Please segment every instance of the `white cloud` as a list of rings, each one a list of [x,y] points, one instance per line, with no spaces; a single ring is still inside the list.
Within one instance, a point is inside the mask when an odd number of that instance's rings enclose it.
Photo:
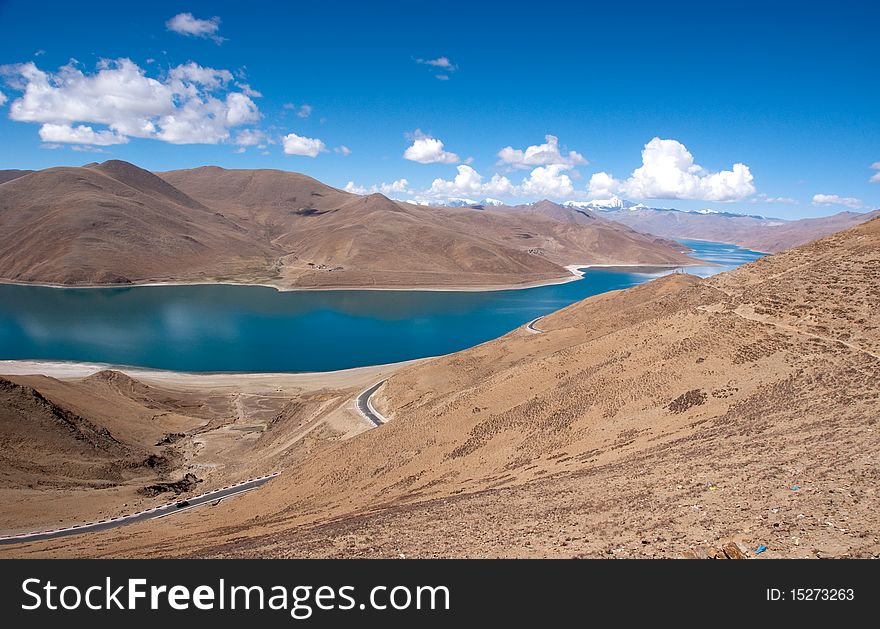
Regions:
[[[286,103],[282,106],[285,110],[294,111],[297,116],[301,118],[308,118],[313,112],[313,107],[308,104],[302,104],[298,106],[294,103]]]
[[[496,174],[487,182],[483,183],[481,175],[470,166],[466,165],[457,166],[458,173],[453,180],[445,180],[439,177],[433,181],[430,189],[424,192],[425,196],[437,198],[468,197],[499,196],[510,196],[516,194],[517,190],[507,177]]]
[[[240,88],[244,94],[252,98],[259,98],[263,96],[262,93],[254,89],[247,83],[237,82],[236,86]]]
[[[265,133],[259,130],[251,129],[242,129],[235,137],[234,143],[242,147],[249,146],[257,146],[262,144],[266,139]]]
[[[615,196],[619,190],[620,186],[618,182],[610,175],[604,172],[600,172],[592,175],[588,184],[588,188],[591,198],[598,199],[607,199]]]
[[[451,79],[451,74],[459,68],[446,56],[443,56],[432,59],[415,58],[416,64],[426,65],[440,73],[435,74],[435,78],[441,81],[447,81]]]
[[[48,143],[66,143],[85,144],[99,146],[104,146],[128,143],[128,138],[109,130],[95,131],[92,127],[84,125],[73,127],[69,125],[46,123],[41,126],[39,133],[41,140]]]
[[[71,145],[70,149],[74,151],[79,152],[97,153],[106,154],[110,151],[94,146],[86,145]]]
[[[416,59],[417,64],[427,65],[443,69],[447,71],[454,71],[457,67],[452,63],[448,57],[443,56],[433,59],[424,59],[420,58]]]
[[[878,172],[873,174],[869,180],[869,182],[876,183],[880,183],[880,172]],[[880,171],[880,161],[871,164],[871,169]],[[2,98],[0,98],[0,104],[2,104]],[[0,94],[0,97],[2,97],[2,94]]]
[[[443,142],[439,140],[423,134],[420,130],[415,130],[413,144],[404,151],[403,158],[423,164],[441,163],[446,164],[458,163],[460,159],[458,155],[454,153],[446,151]]]
[[[282,138],[284,153],[290,155],[294,155],[305,156],[315,158],[318,154],[328,151],[323,141],[319,139],[300,136],[294,133],[290,133]]]
[[[333,151],[344,156],[349,156],[351,153],[351,149],[345,145],[341,145],[333,149],[335,150]]]
[[[201,19],[194,17],[192,13],[179,13],[166,22],[166,26],[168,30],[182,35],[213,39],[218,45],[225,40],[219,34],[220,18],[215,16],[209,19]]]
[[[584,165],[588,163],[584,157],[575,151],[569,151],[567,155],[563,155],[560,151],[557,137],[553,135],[545,135],[546,144],[528,146],[524,151],[520,149],[515,149],[510,145],[498,151],[499,165],[506,165],[520,169],[528,169],[537,166],[562,165],[569,169],[579,165]]]
[[[6,95],[1,91],[0,92],[0,106],[1,106],[6,103],[7,99]]]
[[[171,69],[168,74],[170,79],[182,86],[189,82],[209,89],[214,90],[224,87],[228,82],[233,80],[233,76],[231,72],[223,69],[219,70],[213,68],[201,66],[191,61],[187,63],[179,65]]]
[[[193,62],[172,67],[162,79],[148,77],[145,71],[129,59],[122,58],[117,60],[102,60],[94,73],[85,73],[72,61],[54,73],[43,72],[32,62],[0,68],[10,85],[24,93],[10,105],[9,118],[18,121],[68,126],[105,125],[109,131],[94,130],[95,138],[105,144],[110,132],[119,137],[153,138],[176,144],[213,144],[226,141],[233,127],[259,121],[260,115],[257,106],[246,93],[229,90],[233,75],[226,70],[203,67]],[[41,134],[62,133],[53,127],[47,127]]]
[[[249,97],[242,93],[233,92],[226,95],[226,120],[227,126],[233,127],[258,121],[260,117],[258,109],[255,103]]]
[[[552,164],[547,166],[540,166],[534,169],[522,183],[520,187],[522,195],[533,197],[539,197],[558,198],[573,195],[574,188],[570,177],[562,172],[567,167],[557,164]]]
[[[813,204],[818,206],[821,205],[825,206],[832,205],[843,206],[852,209],[862,209],[865,207],[860,199],[851,197],[842,197],[837,195],[819,194],[815,194],[812,199]]]
[[[382,183],[378,185],[374,185],[368,188],[363,186],[356,185],[353,181],[349,181],[343,190],[354,194],[363,195],[374,193],[380,193],[388,196],[396,194],[406,194],[410,193],[408,180],[404,178],[396,180],[391,183]]]
[[[764,193],[759,193],[752,202],[754,203],[758,202],[767,203],[794,204],[798,204],[798,201],[792,198],[788,197],[773,197]]]
[[[737,162],[731,169],[713,173],[696,164],[693,157],[683,144],[675,140],[665,140],[655,137],[647,144],[642,152],[642,166],[634,170],[630,178],[622,181],[616,180],[607,173],[596,173],[591,179],[590,196],[603,197],[613,193],[641,199],[693,199],[723,202],[735,201],[756,193],[752,175],[748,166]]]

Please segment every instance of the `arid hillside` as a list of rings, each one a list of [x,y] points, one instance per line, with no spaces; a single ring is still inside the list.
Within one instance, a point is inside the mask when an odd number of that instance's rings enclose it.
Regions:
[[[686,264],[694,261],[680,251],[681,247],[606,220],[599,226],[562,224],[556,221],[463,209],[424,207],[395,202],[381,195],[357,196],[325,185],[304,175],[275,170],[229,170],[213,167],[153,174],[126,162],[110,161],[79,168],[53,168],[19,175],[0,185],[0,280],[73,285],[96,285],[159,282],[233,282],[270,284],[281,288],[384,287],[493,287],[524,285],[569,277],[565,264],[612,263]]]
[[[208,167],[159,173],[168,182],[203,203],[246,222],[287,253],[280,269],[281,284],[300,287],[357,286],[495,286],[536,282],[565,275],[560,266],[583,263],[686,264],[693,261],[681,253],[682,246],[649,236],[608,220],[597,221],[596,225],[565,225],[538,215],[514,217],[507,213],[475,211],[469,208],[425,207],[393,201],[380,194],[357,196],[328,186],[301,174],[272,170],[230,170]]]
[[[0,185],[0,277],[6,280],[65,284],[120,284],[156,279],[193,279],[230,274],[243,277],[262,272],[274,259],[272,248],[249,237],[243,227],[195,201],[154,175],[125,162],[111,161],[103,164],[80,168],[52,168],[27,174]]]
[[[351,398],[375,380],[400,367],[371,367],[330,374],[184,374],[133,370],[134,377],[111,369],[85,375],[64,373],[91,369],[61,365],[58,378],[35,375],[0,375],[0,504],[0,531],[4,533],[43,530],[59,524],[70,525],[126,514],[297,464],[311,453],[372,427],[354,408]],[[15,364],[18,374],[28,372],[28,364]]]
[[[590,298],[537,321],[540,335],[522,329],[466,351],[420,363],[397,372],[379,391],[377,405],[391,422],[307,457],[257,492],[238,498],[225,510],[208,510],[61,542],[24,545],[2,551],[13,555],[368,557],[670,557],[732,539],[750,550],[766,545],[765,557],[877,556],[880,552],[878,485],[880,379],[880,219],[704,281],[679,273],[631,289]]]

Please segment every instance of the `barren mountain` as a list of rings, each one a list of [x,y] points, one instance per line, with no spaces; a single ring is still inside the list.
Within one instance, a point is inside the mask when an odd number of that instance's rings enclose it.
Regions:
[[[480,212],[467,208],[425,207],[393,201],[380,194],[357,196],[328,186],[301,174],[272,170],[230,170],[208,167],[159,173],[168,182],[203,203],[257,226],[267,239],[288,253],[280,273],[284,284],[298,286],[344,286],[497,285],[533,282],[566,275],[559,266],[580,263],[627,263],[686,264],[692,261],[680,252],[682,246],[648,236],[607,220],[595,225],[564,226],[539,216],[513,217],[503,212]]]
[[[266,283],[289,288],[331,287],[490,286],[520,285],[567,277],[562,265],[578,263],[624,263],[685,264],[691,262],[677,247],[606,220],[600,226],[568,225],[540,218],[449,208],[429,208],[394,202],[379,194],[362,197],[335,189],[303,175],[273,170],[229,170],[213,167],[153,174],[125,162],[111,161],[80,168],[54,168],[22,175],[0,185],[0,278],[13,281],[87,285],[161,281],[226,281]]]
[[[827,217],[792,220],[785,220],[727,213],[698,213],[656,209],[638,206],[601,212],[609,218],[638,230],[673,239],[695,239],[728,242],[757,251],[768,252],[778,252],[863,223],[880,214],[880,210],[867,213],[843,212]]]
[[[0,277],[14,281],[68,284],[114,284],[159,279],[192,280],[209,276],[228,275],[244,276],[266,268],[273,258],[270,247],[253,241],[238,224],[201,205],[154,175],[125,162],[112,161],[99,165],[81,168],[53,168],[28,174],[0,185]]]
[[[674,557],[699,546],[733,540],[752,550],[763,544],[769,557],[877,556],[880,552],[878,476],[880,385],[880,219],[759,261],[707,280],[676,274],[634,288],[589,298],[537,321],[541,335],[518,330],[481,346],[399,370],[379,391],[377,404],[390,423],[315,453],[258,491],[236,499],[235,507],[123,528],[58,544],[33,544],[6,551],[17,555],[362,556],[513,556]]]
[[[533,217],[542,217],[564,223],[589,226],[598,229],[606,229],[614,232],[617,238],[631,238],[639,240],[648,235],[653,243],[681,250],[683,246],[674,240],[660,237],[648,230],[637,231],[624,223],[613,220],[607,216],[605,212],[599,212],[586,208],[581,208],[561,205],[545,199],[534,203],[514,206],[499,205],[489,208],[494,212],[513,213]]]

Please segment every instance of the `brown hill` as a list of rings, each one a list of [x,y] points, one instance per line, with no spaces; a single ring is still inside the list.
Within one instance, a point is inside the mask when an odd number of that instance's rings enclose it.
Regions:
[[[53,168],[28,174],[0,185],[0,277],[14,281],[68,284],[114,284],[159,279],[193,280],[227,274],[243,276],[268,267],[273,258],[271,248],[249,238],[238,224],[201,205],[154,175],[124,162],[113,162],[82,168]]]
[[[32,170],[22,170],[13,169],[9,170],[0,170],[0,184],[4,183],[23,176],[33,172]]]
[[[462,209],[420,207],[392,201],[381,195],[357,196],[327,186],[305,175],[271,170],[228,170],[212,167],[162,173],[160,177],[125,162],[111,161],[79,168],[54,168],[26,174],[0,185],[0,278],[13,281],[79,285],[161,281],[226,281],[268,283],[283,287],[427,287],[520,285],[566,277],[565,264],[616,262],[620,263],[685,264],[691,261],[676,248],[606,220],[601,226],[561,226],[559,222]]]
[[[637,231],[624,223],[612,220],[602,213],[588,209],[561,205],[545,199],[535,203],[512,206],[495,206],[489,209],[494,213],[513,213],[524,216],[548,219],[566,224],[588,226],[602,235],[595,243],[605,248],[604,263],[621,262],[625,259],[630,259],[634,262],[651,262],[643,259],[637,254],[635,256],[625,241],[633,241],[642,245],[647,237],[652,244],[678,251],[687,250],[684,246],[674,240],[657,236],[648,230]],[[630,251],[630,253],[615,260],[614,252]]]
[[[535,282],[566,275],[559,265],[582,263],[630,263],[685,264],[693,261],[680,253],[681,246],[666,243],[606,220],[597,225],[566,227],[538,216],[512,217],[502,212],[481,212],[465,208],[425,207],[392,201],[380,194],[357,196],[328,186],[301,174],[272,170],[225,170],[214,166],[189,170],[158,173],[168,182],[203,203],[255,225],[267,239],[287,253],[280,274],[285,286],[486,286]]]
[[[655,209],[644,207],[635,207],[603,212],[609,218],[638,230],[673,239],[694,239],[730,242],[753,250],[767,252],[778,252],[860,224],[880,215],[880,210],[867,213],[843,212],[827,217],[792,220],[785,220],[727,213],[707,214]]]
[[[675,274],[631,289],[593,297],[539,320],[543,335],[519,330],[475,348],[403,369],[386,382],[376,403],[391,422],[312,456],[259,491],[238,499],[236,510],[207,512],[172,523],[148,523],[71,541],[60,553],[77,555],[316,556],[677,556],[697,545],[731,538],[752,549],[766,544],[768,556],[875,556],[880,555],[876,453],[880,447],[877,419],[880,401],[880,219],[850,230],[755,262],[708,280]],[[50,546],[33,545],[17,553],[46,553]]]
[[[0,452],[5,486],[26,483],[50,484],[68,481],[120,481],[120,468],[134,459],[132,448],[116,439],[105,427],[99,426],[69,409],[52,402],[34,388],[0,378]]]

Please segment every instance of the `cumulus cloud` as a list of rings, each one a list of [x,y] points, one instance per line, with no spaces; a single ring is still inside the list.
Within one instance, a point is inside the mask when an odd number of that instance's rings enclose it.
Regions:
[[[819,206],[827,206],[831,205],[842,206],[852,209],[862,209],[865,207],[863,203],[860,199],[851,197],[842,197],[837,195],[817,194],[812,197],[812,204]]]
[[[73,60],[53,74],[40,70],[33,62],[1,67],[0,71],[13,88],[23,92],[10,106],[9,117],[15,121],[41,123],[40,136],[74,137],[74,131],[87,138],[86,128],[91,130],[96,144],[106,144],[111,137],[121,142],[123,138],[152,138],[176,144],[214,144],[228,140],[231,128],[259,121],[260,115],[257,106],[246,93],[229,90],[232,75],[229,71],[200,66],[192,62],[173,67],[161,78],[148,77],[143,69],[126,57],[116,60],[101,60],[95,73],[84,73]],[[105,125],[108,130],[96,130],[91,125]]]
[[[620,183],[607,173],[602,172],[592,174],[588,184],[589,195],[595,199],[605,199],[615,196],[619,191]]]
[[[557,164],[552,164],[547,166],[540,166],[534,169],[522,183],[520,187],[522,195],[533,197],[539,197],[558,198],[573,195],[574,187],[569,176],[561,172],[567,167]]]
[[[582,155],[575,151],[569,151],[567,155],[563,155],[559,148],[558,137],[547,134],[545,138],[545,144],[528,146],[525,150],[515,149],[510,145],[498,151],[499,165],[504,165],[519,169],[528,169],[537,166],[560,165],[568,168],[572,168],[578,165],[584,165],[589,163]]]
[[[39,133],[41,140],[48,143],[69,143],[87,145],[104,146],[128,143],[128,138],[109,130],[95,131],[91,126],[81,125],[74,127],[70,125],[46,123],[40,128]]]
[[[458,173],[453,180],[445,180],[439,177],[433,181],[431,187],[425,191],[424,195],[435,198],[470,197],[497,196],[510,196],[516,193],[516,188],[507,177],[496,174],[485,184],[481,175],[469,165],[458,165],[457,169]]]
[[[0,106],[1,106],[6,103],[7,99],[6,95],[1,91],[0,92]]]
[[[444,143],[438,139],[423,134],[420,130],[416,130],[413,136],[413,144],[405,150],[403,157],[408,160],[424,164],[440,163],[447,164],[459,163],[460,159],[458,155],[454,153],[446,151],[444,147]]]
[[[407,179],[403,178],[389,183],[384,182],[378,185],[373,185],[368,188],[363,186],[356,185],[353,181],[349,181],[343,190],[354,194],[363,195],[374,193],[380,193],[389,196],[397,194],[407,194],[411,192],[409,188],[409,183]]]
[[[335,150],[333,151],[344,156],[349,156],[351,153],[351,149],[345,145],[341,145],[333,149]]]
[[[642,152],[642,166],[636,169],[627,180],[617,180],[607,173],[597,173],[591,177],[589,192],[595,198],[605,197],[611,194],[622,194],[633,198],[650,199],[693,199],[723,202],[737,201],[755,193],[755,188],[749,167],[741,163],[733,164],[732,169],[713,173],[696,164],[692,155],[683,144],[675,140],[666,140],[655,137],[647,144]]]
[[[319,139],[300,136],[294,133],[290,133],[282,138],[283,149],[285,154],[311,157],[313,158],[323,152],[327,152],[327,148],[323,141]]]
[[[869,180],[869,182],[876,183],[880,183],[880,172],[878,172],[873,174]],[[880,171],[880,161],[871,164],[871,169]],[[0,94],[0,105],[3,101],[2,94]]]
[[[179,13],[166,22],[167,29],[180,35],[212,39],[218,44],[223,42],[224,38],[219,35],[220,18],[215,16],[209,19],[201,19],[194,17],[192,13]]]

